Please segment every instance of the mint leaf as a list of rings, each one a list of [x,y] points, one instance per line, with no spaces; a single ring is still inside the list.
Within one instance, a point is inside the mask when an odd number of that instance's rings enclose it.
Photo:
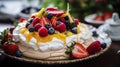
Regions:
[[[18,22],[14,22],[13,24],[15,28],[16,27],[18,26]]]
[[[6,29],[5,29],[3,33],[4,33],[4,36],[8,34],[10,32],[8,28]]]

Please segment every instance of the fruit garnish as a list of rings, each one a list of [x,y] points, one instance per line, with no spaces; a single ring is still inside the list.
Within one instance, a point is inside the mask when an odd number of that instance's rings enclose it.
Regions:
[[[101,48],[105,49],[107,46],[108,45],[104,42],[102,43],[101,44]]]
[[[26,18],[22,17],[18,20],[21,22],[23,22],[25,19]]]
[[[44,37],[48,35],[48,31],[43,25],[42,27],[38,29],[38,34],[42,37]]]
[[[76,28],[72,28],[71,31],[72,33],[77,34],[77,28],[75,27]]]
[[[31,18],[35,18],[34,14],[33,16],[32,14]]]
[[[13,38],[13,34],[9,33],[5,36],[8,38],[12,39]]]
[[[13,31],[15,28],[13,26],[9,28],[11,35],[13,32]]]
[[[22,52],[19,50],[18,50],[14,52],[14,56],[18,57],[22,57]]]
[[[9,42],[5,42],[2,46],[2,48],[5,52],[6,53],[12,55],[16,52],[15,51],[19,50],[18,46],[14,43],[10,42],[9,44]]]
[[[32,23],[33,25],[33,26],[38,23],[39,23],[40,18],[39,20],[39,18],[35,18]]]
[[[77,24],[79,24],[79,20],[78,19],[74,19],[74,22]]]
[[[75,58],[83,58],[88,56],[89,55],[87,51],[83,46],[82,44],[78,43],[76,43],[73,50],[72,51],[72,56]]]
[[[45,8],[42,8],[35,16],[39,18],[42,17],[43,13],[45,12]]]
[[[55,16],[59,16],[65,13],[63,10],[58,10],[60,11],[48,11],[48,13],[53,14]]]
[[[30,27],[29,30],[29,32],[34,32],[35,28],[34,27]]]
[[[101,46],[99,41],[94,41],[94,42],[90,44],[87,48],[87,50],[89,54],[93,54],[101,51]]]
[[[106,20],[110,18],[112,18],[112,12],[104,12],[103,14],[104,20]]]
[[[104,17],[102,15],[98,15],[92,20],[99,21],[104,21]]]
[[[31,18],[27,21],[30,23],[32,23],[34,19],[35,18]]]
[[[48,29],[48,33],[50,34],[54,34],[55,33],[55,29],[52,27]]]
[[[50,7],[45,10],[49,11],[55,11],[59,9],[56,8]]]
[[[92,31],[92,36],[98,36],[97,31]]]
[[[36,23],[34,27],[36,32],[37,32],[40,27],[41,27],[43,26],[39,23],[37,23],[37,25]]]
[[[61,31],[61,33],[66,31],[66,25],[64,23],[60,23],[60,24],[56,26],[56,31],[57,29],[60,33]]]
[[[50,19],[54,16],[53,15],[52,13],[48,13],[47,16],[48,19]]]

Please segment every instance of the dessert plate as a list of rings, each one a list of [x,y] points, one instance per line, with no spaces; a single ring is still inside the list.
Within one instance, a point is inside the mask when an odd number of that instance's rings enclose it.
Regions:
[[[87,16],[84,18],[85,21],[91,24],[93,24],[100,25],[106,23],[102,21],[97,21],[93,20],[96,16],[96,14],[92,14]]]
[[[99,33],[98,35],[100,36],[98,37],[99,38],[93,37],[93,39],[97,39],[101,41],[104,41],[107,45],[107,47],[99,52],[99,53],[94,54],[84,58],[79,59],[75,59],[61,60],[53,60],[55,61],[51,60],[53,61],[48,60],[50,61],[46,60],[38,60],[25,57],[20,58],[18,57],[12,56],[5,53],[3,53],[5,52],[1,50],[3,49],[0,49],[0,53],[1,51],[2,53],[11,58],[14,59],[25,62],[35,63],[40,64],[64,64],[76,62],[82,62],[82,61],[94,58],[102,54],[107,51],[111,44],[111,40],[106,33]],[[97,29],[90,25],[87,25],[88,27],[91,31],[96,30],[97,30]]]

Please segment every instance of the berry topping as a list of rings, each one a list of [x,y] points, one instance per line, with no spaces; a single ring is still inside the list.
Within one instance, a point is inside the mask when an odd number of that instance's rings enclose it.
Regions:
[[[39,18],[35,18],[32,23],[33,25],[33,26],[37,23],[39,23]]]
[[[72,51],[72,56],[75,58],[83,58],[88,56],[89,55],[87,51],[82,45],[83,44],[77,43],[76,43],[73,50]]]
[[[72,33],[77,34],[77,29],[76,28],[72,28],[71,31]]]
[[[29,30],[29,32],[34,32],[35,28],[34,27],[30,27]]]
[[[47,10],[52,11],[59,10],[56,8],[51,7],[47,8]]]
[[[41,27],[43,26],[39,23],[37,23],[37,25],[36,23],[34,27],[36,32],[37,32],[40,27]]]
[[[77,24],[75,23],[71,23],[71,27],[70,25],[71,29],[77,26]]]
[[[9,42],[11,43],[6,42],[2,45],[2,49],[6,52],[5,53],[12,55],[18,50],[19,50],[17,45],[15,43]]]
[[[14,29],[16,29],[14,27],[10,27],[10,29],[9,29],[11,34],[12,34]]]
[[[31,18],[35,18],[34,14],[32,17],[31,15]]]
[[[96,31],[92,31],[92,36],[98,36],[98,35]]]
[[[42,25],[42,27],[38,29],[38,32],[39,36],[44,37],[48,35],[48,30],[44,27]]]
[[[58,25],[57,24],[56,28],[60,33],[61,31],[61,33],[66,31],[66,25],[63,23],[62,23]]]
[[[63,10],[59,10],[61,11],[48,11],[48,13],[50,13],[54,15],[55,16],[61,15],[65,13]]]
[[[57,21],[56,24],[57,25],[61,24],[63,22]]]
[[[9,33],[7,34],[7,38],[13,39],[11,38],[13,38],[13,34]]]
[[[22,57],[22,52],[19,50],[18,50],[14,52],[14,55],[17,57]]]
[[[50,34],[54,34],[55,32],[54,27],[53,29],[52,27],[48,29],[48,33]]]
[[[74,22],[77,24],[79,24],[79,20],[78,19],[74,19]]]
[[[31,18],[28,20],[31,24],[33,22],[34,18]]]
[[[69,20],[68,16],[64,17],[65,18],[65,20]]]
[[[101,48],[100,42],[98,41],[94,41],[94,42],[90,44],[87,48],[88,53],[90,54],[94,54],[95,53],[100,52]]]
[[[105,43],[101,43],[101,46],[104,50],[106,48],[107,44]]]
[[[53,14],[49,13],[47,15],[48,20],[49,18],[50,20],[53,16]]]
[[[51,25],[49,24],[45,24],[45,26],[47,29],[51,28]]]
[[[30,24],[31,23],[26,23],[26,26],[24,27],[28,28],[28,27]]]
[[[21,22],[22,22],[26,19],[22,17],[18,20]]]

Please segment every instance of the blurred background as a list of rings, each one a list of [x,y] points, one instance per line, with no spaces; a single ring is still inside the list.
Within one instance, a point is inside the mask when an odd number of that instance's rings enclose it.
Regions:
[[[29,15],[34,12],[36,12],[40,10],[40,8],[45,7],[45,8],[48,7],[58,7],[60,9],[66,10],[67,4],[68,2],[70,5],[70,10],[71,8],[70,12],[72,15],[73,16],[76,18],[81,19],[79,20],[84,21],[84,18],[89,15],[93,14],[97,14],[99,15],[103,13],[107,13],[107,15],[112,14],[110,13],[116,12],[120,14],[120,6],[119,8],[120,4],[120,0],[56,0],[58,1],[54,0],[50,1],[52,0],[0,0],[0,21],[3,20],[3,21],[7,19],[7,20],[14,21],[18,19],[20,19],[18,18],[22,16],[26,17],[30,17],[27,15]],[[101,19],[102,22],[105,19]]]
[[[0,25],[2,25],[2,27],[0,26],[1,30],[2,29],[7,26],[9,27],[9,26],[13,24],[13,22],[19,21],[20,17],[23,17],[27,19],[29,18],[31,14],[38,12],[40,9],[44,7],[44,8],[51,7],[56,7],[61,10],[65,10],[66,12],[67,8],[67,3],[69,3],[70,7],[70,12],[73,17],[74,18],[78,18],[82,24],[83,23],[84,23],[92,25],[95,27],[100,28],[98,27],[108,22],[110,22],[112,23],[107,23],[113,25],[109,27],[113,30],[112,29],[112,26],[114,27],[118,27],[114,29],[118,29],[115,31],[111,31],[107,33],[109,33],[114,34],[110,32],[119,33],[120,33],[120,32],[117,31],[120,29],[120,18],[119,20],[120,12],[120,0],[0,0]],[[103,28],[106,28],[106,26],[99,30],[105,30],[105,31],[107,30]],[[115,17],[113,19],[113,13],[116,13]],[[120,40],[120,37],[117,39]],[[108,19],[112,19],[110,20],[108,21]],[[115,35],[115,36],[119,36],[117,35],[119,34]],[[7,24],[6,25],[6,26],[3,25]],[[108,29],[108,26],[107,27]]]

